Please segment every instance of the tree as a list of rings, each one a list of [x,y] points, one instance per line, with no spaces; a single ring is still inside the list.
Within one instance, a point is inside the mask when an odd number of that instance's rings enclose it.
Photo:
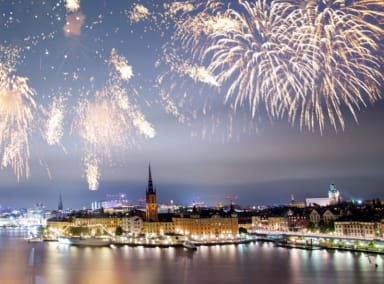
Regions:
[[[240,227],[239,230],[239,234],[247,234],[248,233],[246,228]]]
[[[121,226],[117,226],[115,231],[115,235],[117,236],[121,236],[123,234],[123,230]]]

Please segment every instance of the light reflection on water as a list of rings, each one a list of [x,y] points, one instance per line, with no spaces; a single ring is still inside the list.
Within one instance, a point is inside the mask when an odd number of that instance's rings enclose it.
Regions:
[[[197,251],[191,251],[180,248],[150,248],[121,246],[104,247],[100,248],[62,246],[54,242],[42,243],[26,243],[19,234],[2,230],[0,234],[0,283],[13,284],[62,284],[137,283],[185,283],[278,283],[299,284],[309,283],[313,284],[332,283],[382,283],[384,274],[384,261],[382,255],[369,255],[362,253],[356,253],[318,250],[312,251],[278,248],[268,243],[253,243],[245,245],[231,245],[225,246],[199,247]]]

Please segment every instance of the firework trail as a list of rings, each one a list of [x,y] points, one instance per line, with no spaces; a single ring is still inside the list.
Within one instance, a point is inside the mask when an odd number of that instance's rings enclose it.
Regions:
[[[295,0],[293,1],[276,1],[276,8],[282,17],[286,18],[289,26],[293,26],[296,30],[291,39],[290,45],[312,63],[310,80],[305,82],[306,90],[303,97],[290,93],[291,97],[283,111],[287,111],[290,120],[294,122],[296,116],[299,116],[300,125],[313,130],[316,126],[316,122],[321,132],[325,126],[327,118],[336,131],[339,124],[343,130],[345,125],[343,111],[347,108],[357,122],[357,111],[368,103],[373,103],[382,97],[383,71],[383,57],[381,53],[384,31],[382,27],[384,17],[383,2],[374,0],[364,1],[312,1],[304,2]]]
[[[127,73],[122,71],[129,69],[131,74],[132,70],[128,67],[126,59],[123,56],[117,55],[116,50],[112,49],[111,56],[109,63],[114,68],[110,75],[110,79],[105,88],[95,94],[93,100],[87,97],[81,100],[76,110],[77,115],[74,126],[78,131],[81,138],[84,142],[85,148],[83,160],[85,173],[90,190],[97,190],[101,173],[100,168],[103,163],[111,161],[111,156],[114,150],[121,152],[125,150],[128,146],[134,144],[134,136],[135,132],[146,138],[153,138],[155,135],[155,131],[152,126],[145,118],[138,106],[130,101],[127,95],[127,91],[122,85],[123,81],[127,81]]]
[[[1,168],[5,168],[11,166],[18,180],[24,175],[29,178],[30,171],[28,161],[30,156],[29,145],[29,139],[31,135],[33,119],[34,119],[33,112],[36,108],[36,104],[34,100],[34,90],[29,87],[28,83],[28,79],[24,77],[20,77],[9,72],[15,66],[5,66],[0,63],[0,148]]]
[[[312,130],[318,128],[322,132],[328,120],[336,131],[339,127],[344,128],[344,113],[346,108],[357,121],[357,112],[360,108],[381,98],[383,79],[383,56],[379,54],[383,40],[383,2],[378,0],[356,1],[300,1],[290,0],[264,1],[260,0],[253,2],[241,1],[233,3],[190,1],[196,9],[184,13],[176,24],[176,28],[171,42],[164,47],[164,60],[170,68],[169,76],[187,76],[210,87],[206,92],[205,103],[214,91],[225,94],[222,100],[234,112],[247,105],[253,118],[260,109],[265,108],[272,118],[286,117],[293,124],[299,121],[300,126]],[[168,91],[163,92],[163,98],[169,105],[176,106],[173,113],[180,113],[185,101],[193,101],[187,91],[174,93],[176,86],[169,84]],[[164,87],[164,82],[168,83],[164,75],[159,81]]]
[[[64,124],[65,109],[64,98],[62,97],[54,97],[48,113],[47,114],[48,117],[45,128],[45,139],[49,145],[60,145],[62,137],[64,133],[64,128],[63,124]]]

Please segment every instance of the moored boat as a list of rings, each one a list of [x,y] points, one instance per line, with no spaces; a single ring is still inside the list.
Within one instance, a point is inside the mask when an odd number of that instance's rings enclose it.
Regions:
[[[184,241],[183,243],[183,247],[188,249],[195,250],[197,249],[197,246],[195,245],[196,244],[190,241]]]
[[[86,237],[59,237],[58,240],[59,244],[63,244],[79,246],[108,246],[112,244],[111,238]]]

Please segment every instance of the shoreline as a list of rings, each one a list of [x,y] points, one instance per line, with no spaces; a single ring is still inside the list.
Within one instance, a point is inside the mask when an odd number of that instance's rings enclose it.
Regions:
[[[264,240],[254,239],[248,239],[246,240],[237,241],[207,242],[193,242],[196,247],[205,246],[218,246],[235,245],[239,245],[253,243],[263,243],[265,242],[274,243],[276,248],[294,249],[309,250],[319,250],[342,251],[347,251],[357,253],[362,253],[384,255],[384,250],[379,250],[359,248],[348,248],[337,246],[315,245],[304,244],[296,243],[291,243],[277,242],[274,240],[270,240],[262,239]],[[171,247],[178,248],[185,248],[182,243],[177,243],[163,244],[159,243],[155,244],[147,243],[121,242],[113,242],[107,246],[121,247],[126,246],[133,247],[156,248],[167,248]],[[53,240],[44,240],[44,242],[53,242]],[[88,245],[79,245],[85,247]]]

